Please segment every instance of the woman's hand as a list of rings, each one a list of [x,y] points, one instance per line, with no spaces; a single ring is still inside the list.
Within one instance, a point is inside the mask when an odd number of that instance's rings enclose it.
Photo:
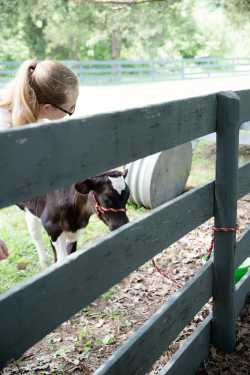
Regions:
[[[0,261],[6,259],[9,255],[8,249],[5,243],[0,239]]]

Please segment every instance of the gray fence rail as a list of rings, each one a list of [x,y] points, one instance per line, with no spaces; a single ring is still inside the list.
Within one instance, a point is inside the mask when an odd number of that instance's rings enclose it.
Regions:
[[[235,225],[237,199],[250,192],[250,162],[238,169],[238,139],[239,125],[250,117],[249,103],[250,91],[216,94],[172,102],[160,105],[44,125],[31,125],[25,128],[0,131],[0,170],[1,174],[0,197],[0,208],[14,203],[19,200],[38,195],[121,164],[164,149],[170,148],[215,131],[217,132],[217,169],[215,181],[186,193],[175,199],[151,211],[149,215],[126,225],[93,244],[68,257],[62,264],[53,266],[44,272],[17,286],[0,296],[0,368],[10,359],[17,358],[26,350],[67,319],[148,260],[214,215],[217,226],[230,227]],[[233,351],[235,343],[235,320],[243,306],[250,287],[250,272],[234,287],[233,269],[249,255],[249,233],[247,230],[236,243],[235,233],[217,233],[214,258],[209,261],[191,281],[178,291],[133,335],[111,357],[106,363],[97,370],[96,374],[144,374],[185,326],[210,298],[214,299],[213,314],[206,319],[175,355],[168,365],[162,370],[161,374],[178,374],[189,368],[189,375],[194,374],[201,361],[207,358],[210,342],[226,351]],[[234,257],[234,246],[237,251]]]
[[[189,79],[235,75],[245,75],[250,73],[250,58],[208,58],[164,59],[166,60],[125,60],[97,61],[93,60],[87,61],[73,61],[67,60],[62,62],[72,69],[79,77],[81,82],[86,83],[124,82],[143,80],[162,80],[185,79]],[[4,83],[13,77],[21,61],[0,61],[0,83]]]

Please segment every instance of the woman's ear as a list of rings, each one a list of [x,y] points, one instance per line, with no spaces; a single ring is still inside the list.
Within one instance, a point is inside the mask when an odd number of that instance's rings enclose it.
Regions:
[[[41,104],[40,103],[39,108],[38,118],[47,118],[50,113],[51,115],[52,109],[53,111],[53,106],[50,104]]]
[[[45,111],[49,111],[54,108],[51,104],[42,104],[43,108]]]

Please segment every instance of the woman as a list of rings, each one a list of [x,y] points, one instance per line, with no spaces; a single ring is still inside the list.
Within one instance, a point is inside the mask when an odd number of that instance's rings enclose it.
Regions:
[[[28,60],[21,65],[14,79],[4,91],[0,101],[0,127],[4,128],[9,127],[15,127],[30,124],[45,119],[54,120],[63,118],[67,114],[72,115],[74,111],[79,91],[79,84],[78,79],[72,71],[61,63],[45,60],[40,62]]]
[[[0,129],[16,127],[38,122],[46,119],[51,120],[61,119],[67,115],[72,115],[74,111],[79,92],[79,82],[77,76],[68,68],[62,64],[54,61],[46,60],[40,62],[32,60],[28,60],[21,65],[14,79],[6,88],[1,96],[0,103]],[[8,257],[8,250],[4,242],[0,239],[0,260],[4,259]]]

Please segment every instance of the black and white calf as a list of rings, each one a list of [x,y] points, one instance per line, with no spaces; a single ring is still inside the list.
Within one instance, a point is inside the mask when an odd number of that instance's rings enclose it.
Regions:
[[[96,213],[101,220],[112,230],[116,229],[128,222],[128,218],[126,214],[126,204],[129,197],[129,189],[125,181],[127,172],[111,171],[104,174],[86,179],[71,186],[50,192],[45,196],[18,203],[18,206],[24,211],[30,235],[38,252],[39,259],[42,269],[48,265],[47,253],[42,240],[42,224],[50,237],[52,247],[54,251],[55,261],[59,261],[75,251],[77,247],[77,241],[80,231],[88,225],[89,219],[92,214]]]

